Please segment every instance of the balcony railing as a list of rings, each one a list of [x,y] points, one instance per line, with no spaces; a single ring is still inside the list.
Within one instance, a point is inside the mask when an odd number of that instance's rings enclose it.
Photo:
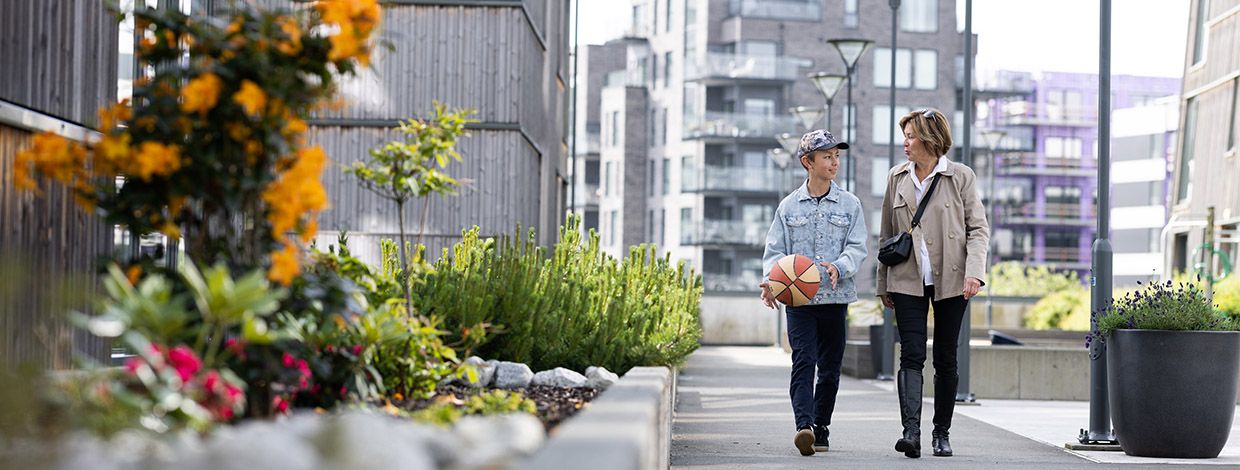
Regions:
[[[720,138],[757,138],[768,139],[775,143],[774,136],[797,128],[798,124],[793,116],[776,116],[757,114],[744,114],[720,112],[707,112],[700,116],[689,116],[685,118],[685,135],[687,139]]]
[[[1057,225],[1086,226],[1093,225],[1097,215],[1095,207],[1091,205],[1084,211],[1078,203],[1045,203],[1040,214],[1035,203],[1030,202],[1017,206],[999,207],[999,215],[996,223],[1003,225]]]
[[[600,199],[600,186],[597,184],[586,184],[579,186],[575,193],[575,198],[574,203],[579,206],[598,206]]]
[[[822,10],[821,1],[791,0],[729,0],[729,12],[730,16],[791,20],[816,21],[821,20]]]
[[[798,72],[804,61],[797,59],[779,56],[764,56],[718,53],[708,53],[703,60],[686,64],[686,80],[691,81],[723,80],[771,80],[794,81],[799,78]]]
[[[707,166],[703,168],[687,168],[682,173],[682,191],[689,192],[725,191],[732,192],[758,192],[787,193],[796,187],[805,172],[791,169]]]
[[[760,222],[750,222],[735,220],[714,220],[708,219],[682,228],[681,245],[738,245],[756,247],[765,245],[766,237],[770,227],[770,223],[766,221]]]
[[[1092,159],[1088,157],[1078,158],[1070,158],[1040,157],[1033,153],[1014,153],[1003,155],[1001,159],[1000,173],[1007,175],[1038,175],[1061,176],[1076,176],[1087,177],[1096,175],[1096,168]]]
[[[1077,263],[1088,259],[1087,256],[1082,255],[1081,250],[1076,247],[1045,247],[1043,250],[1043,261],[1055,263]]]
[[[1030,107],[1025,113],[1008,114],[1001,117],[1002,125],[1044,125],[1055,126],[1088,127],[1096,126],[1097,122],[1096,109],[1087,107],[1076,108],[1043,104],[1042,106]]]
[[[747,291],[758,292],[758,284],[762,283],[762,278],[756,274],[749,272],[745,272],[739,275],[735,275],[711,273],[703,273],[702,276],[704,290],[715,292],[743,292]]]

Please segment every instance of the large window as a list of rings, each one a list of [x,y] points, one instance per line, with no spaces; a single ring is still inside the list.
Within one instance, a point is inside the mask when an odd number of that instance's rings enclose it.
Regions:
[[[1046,137],[1044,141],[1044,155],[1049,158],[1061,158],[1080,159],[1082,155],[1082,142],[1080,138],[1050,137]]]
[[[910,32],[932,33],[938,31],[938,0],[904,0],[899,10],[900,16],[900,25],[901,31]]]
[[[906,106],[896,106],[895,113],[896,122],[894,124],[889,121],[891,117],[890,112],[891,108],[887,105],[878,105],[873,108],[872,122],[873,136],[872,142],[875,144],[884,145],[889,144],[894,132],[896,145],[903,145],[903,132],[899,127],[899,120],[904,116],[910,112],[910,108]]]
[[[856,106],[855,104],[850,107],[842,107],[843,113],[843,125],[838,134],[834,135],[839,139],[846,139],[850,145],[854,143],[850,141],[857,139],[856,125],[854,121],[859,118]],[[848,163],[842,162],[842,166]],[[830,131],[834,133],[836,131]]]
[[[662,162],[661,175],[661,195],[667,195],[670,193],[671,183],[671,158],[664,158]]]
[[[610,115],[610,143],[612,147],[619,145],[619,111],[612,111]]]
[[[845,27],[850,28],[855,28],[859,26],[858,0],[845,0],[844,5],[844,13],[843,18]]]
[[[912,88],[928,90],[937,89],[937,50],[916,50],[900,48],[896,50],[896,88]],[[874,57],[874,86],[879,87],[889,87],[891,82],[891,48],[877,48]]]
[[[671,80],[672,64],[672,52],[667,52],[664,54],[663,69],[663,80],[664,86],[671,86],[672,82]]]
[[[888,160],[885,156],[872,158],[871,173],[871,182],[870,187],[872,195],[878,197],[884,195],[886,190],[887,176],[889,172]],[[872,221],[873,224],[877,224],[877,221]]]
[[[1207,0],[1197,0],[1197,4],[1195,10],[1197,14],[1194,29],[1193,64],[1198,64],[1205,60],[1206,35],[1206,19],[1208,16],[1208,4]]]
[[[1176,203],[1181,203],[1189,197],[1191,186],[1191,172],[1195,143],[1195,136],[1197,116],[1197,101],[1195,97],[1188,99],[1186,106],[1185,119],[1183,130],[1182,148],[1178,170]]]

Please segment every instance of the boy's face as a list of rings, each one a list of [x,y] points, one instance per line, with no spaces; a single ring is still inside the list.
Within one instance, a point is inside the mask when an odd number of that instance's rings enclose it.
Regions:
[[[839,148],[833,148],[828,150],[816,150],[802,157],[801,162],[811,176],[834,181],[840,165]]]

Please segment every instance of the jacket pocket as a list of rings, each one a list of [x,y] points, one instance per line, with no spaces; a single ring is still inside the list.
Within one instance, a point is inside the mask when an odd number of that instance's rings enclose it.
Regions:
[[[848,228],[851,224],[851,214],[843,213],[831,213],[828,217],[828,221],[833,225],[839,227]]]

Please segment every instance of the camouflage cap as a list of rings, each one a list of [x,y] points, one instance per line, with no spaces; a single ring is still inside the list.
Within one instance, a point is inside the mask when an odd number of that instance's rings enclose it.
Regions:
[[[804,134],[802,138],[796,154],[793,158],[798,159],[803,156],[817,150],[828,150],[832,148],[849,149],[849,143],[837,141],[830,132],[822,129],[817,129]]]

